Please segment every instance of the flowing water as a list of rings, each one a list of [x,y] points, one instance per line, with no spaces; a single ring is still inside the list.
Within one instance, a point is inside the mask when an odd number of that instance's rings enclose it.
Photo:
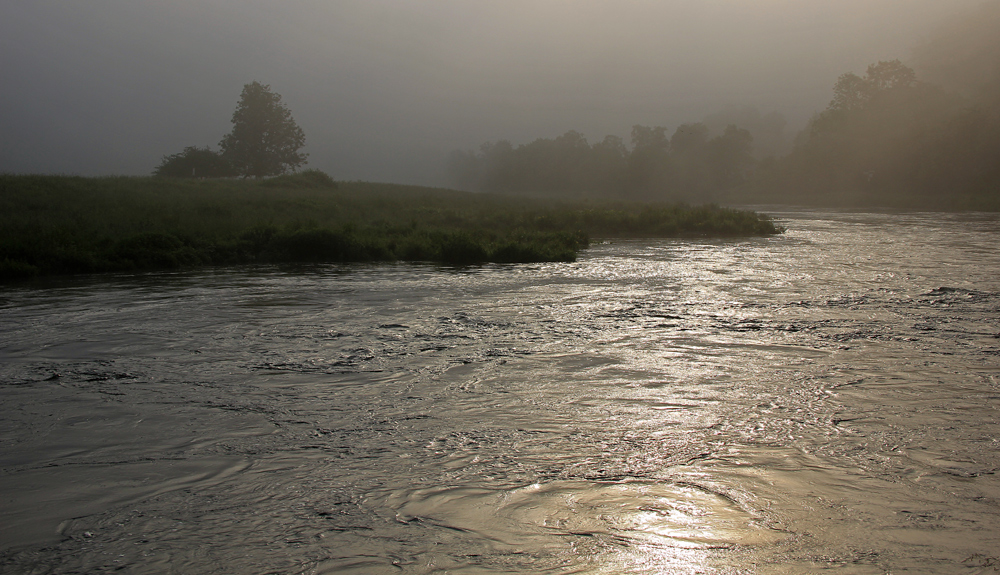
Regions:
[[[64,280],[0,290],[0,571],[7,573],[792,573],[987,573],[1000,571],[1000,221],[995,215],[776,213],[789,232],[779,237],[728,241],[696,240],[620,241],[592,246],[576,263],[443,268],[424,264],[232,269]]]

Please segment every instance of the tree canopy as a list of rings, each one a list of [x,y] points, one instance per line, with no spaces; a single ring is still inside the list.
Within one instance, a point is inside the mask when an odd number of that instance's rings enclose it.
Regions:
[[[231,164],[238,174],[247,177],[260,177],[280,175],[296,169],[307,162],[307,154],[299,152],[305,142],[304,133],[294,120],[289,110],[281,101],[281,96],[271,91],[270,86],[254,81],[244,86],[237,107],[232,116],[233,130],[220,141],[223,157]]]

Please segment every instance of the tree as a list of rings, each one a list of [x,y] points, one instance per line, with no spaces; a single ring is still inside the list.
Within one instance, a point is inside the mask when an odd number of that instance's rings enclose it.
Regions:
[[[683,124],[678,126],[670,139],[670,153],[673,166],[672,183],[672,195],[677,199],[683,198],[689,201],[704,201],[705,195],[710,192],[712,176],[707,156],[710,129],[702,122]]]
[[[671,152],[677,155],[685,155],[699,152],[708,143],[709,128],[704,124],[700,122],[692,124],[683,124],[676,129],[670,140],[670,144]]]
[[[662,194],[668,183],[670,169],[669,140],[666,136],[666,128],[661,126],[653,127],[634,125],[631,132],[631,142],[632,148],[627,157],[627,173],[629,193],[636,197],[650,197],[654,195]]]
[[[840,76],[834,87],[834,97],[828,107],[831,110],[840,110],[849,112],[862,109],[867,103],[871,95],[871,87],[867,81],[853,73],[845,73]]]
[[[246,177],[261,177],[279,175],[295,169],[306,163],[307,155],[298,151],[304,145],[305,139],[304,133],[295,122],[289,110],[281,103],[281,95],[271,92],[270,86],[254,81],[245,85],[236,109],[232,117],[233,130],[220,141],[223,157],[227,159],[239,175]]]
[[[160,177],[193,177],[210,178],[235,176],[236,172],[226,159],[218,153],[213,151],[207,147],[201,148],[194,146],[188,146],[181,152],[164,157],[160,165],[154,170],[153,175]]]
[[[916,84],[916,77],[914,71],[897,60],[891,60],[869,65],[864,79],[852,73],[847,73],[840,76],[834,87],[834,97],[827,109],[851,112],[865,108],[874,98],[889,91],[896,91],[914,88]]]
[[[729,189],[743,183],[751,172],[754,162],[752,153],[753,145],[753,138],[750,132],[731,124],[726,129],[723,134],[712,139],[707,145],[707,159],[715,189]]]
[[[879,61],[878,63],[869,65],[867,69],[865,79],[876,93],[887,90],[906,88],[912,88],[916,83],[916,76],[914,70],[904,65],[898,59],[890,61]]]

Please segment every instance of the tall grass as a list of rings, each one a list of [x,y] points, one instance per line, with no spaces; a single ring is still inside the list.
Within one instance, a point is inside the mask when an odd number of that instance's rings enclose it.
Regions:
[[[60,176],[0,175],[0,279],[36,275],[173,268],[212,264],[294,261],[430,261],[450,263],[572,261],[591,237],[652,237],[697,235],[744,236],[780,233],[767,218],[754,213],[711,206],[697,207],[538,200],[410,186],[334,181],[320,171],[308,171],[264,180],[189,180],[137,177],[88,178]]]

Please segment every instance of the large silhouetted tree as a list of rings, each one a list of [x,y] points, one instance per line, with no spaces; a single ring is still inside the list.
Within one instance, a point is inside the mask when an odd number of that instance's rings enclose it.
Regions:
[[[222,154],[240,175],[247,177],[260,177],[278,175],[297,168],[306,163],[307,155],[299,152],[305,141],[304,133],[295,122],[289,110],[281,103],[281,95],[271,92],[270,86],[255,81],[245,85],[236,109],[232,117],[233,131],[224,137],[220,143]]]

